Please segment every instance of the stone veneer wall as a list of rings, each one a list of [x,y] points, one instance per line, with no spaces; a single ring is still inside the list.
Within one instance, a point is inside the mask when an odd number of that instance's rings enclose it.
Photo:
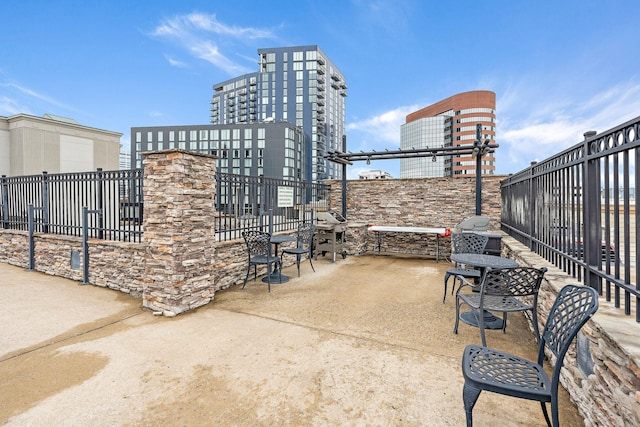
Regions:
[[[145,153],[145,196],[144,241],[140,243],[118,242],[92,239],[88,240],[89,252],[89,283],[118,290],[143,299],[143,307],[171,316],[209,303],[214,295],[216,274],[214,255],[215,236],[213,225],[215,186],[215,157],[178,150]],[[34,237],[35,270],[81,282],[83,278],[83,263],[82,238],[36,233]],[[0,230],[0,261],[28,268],[28,233],[24,231]],[[71,265],[71,253],[77,251],[80,262],[79,268],[73,269]],[[240,241],[234,246],[243,249]],[[224,278],[224,286],[230,286]]]
[[[215,157],[181,150],[167,150],[158,152],[143,153],[145,210],[144,215],[144,237],[146,249],[144,276],[143,306],[170,316],[207,304],[213,299],[215,276],[212,271],[215,249],[214,217],[215,213]]]
[[[375,240],[372,234],[365,231],[369,224],[400,226],[439,227],[451,228],[468,217],[475,215],[475,178],[448,178],[356,180],[347,180],[347,217],[349,226],[346,245],[348,253],[354,255],[361,254],[374,249]],[[435,235],[415,235],[403,233],[392,234],[385,233],[382,243],[382,252],[395,252],[432,257],[436,256]],[[501,213],[500,181],[506,177],[493,175],[483,177],[482,194],[482,215],[490,218],[489,230],[499,230]],[[341,181],[331,181],[329,205],[333,211],[341,212],[342,201],[342,188]],[[440,255],[450,253],[450,238],[440,237]]]
[[[90,256],[89,283],[99,286],[106,287],[130,294],[135,297],[142,297],[142,278],[144,262],[144,247],[140,244],[90,239],[88,243]],[[34,246],[35,270],[48,274],[63,277],[80,282],[83,280],[83,262],[82,241],[81,237],[44,234],[35,234],[34,239]],[[28,235],[27,231],[3,230],[0,234],[0,262],[29,268],[28,249]],[[73,269],[71,265],[71,251],[78,251],[80,262],[80,269]]]
[[[0,262],[2,262],[23,267],[28,269],[28,233],[25,231],[0,229],[0,248],[2,249],[0,252]]]
[[[566,355],[561,377],[561,384],[566,388],[585,420],[585,426],[640,426],[640,346],[638,342],[638,326],[633,317],[624,315],[611,303],[600,297],[598,313],[582,328],[576,341]],[[548,268],[539,296],[539,325],[542,332],[546,318],[559,290],[566,284],[579,282],[534,253],[513,238],[505,235],[502,239],[503,255],[514,259],[521,265]],[[582,360],[586,359],[593,363],[593,373],[587,375],[579,368],[578,354]]]

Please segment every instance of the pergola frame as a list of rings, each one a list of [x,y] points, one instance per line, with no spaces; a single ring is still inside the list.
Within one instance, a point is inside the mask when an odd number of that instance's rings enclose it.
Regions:
[[[482,140],[482,124],[478,123],[476,126],[476,138],[472,144],[445,147],[412,149],[408,150],[394,150],[374,151],[366,152],[362,151],[358,153],[329,150],[324,158],[332,162],[337,163],[342,165],[342,216],[347,218],[346,209],[346,166],[351,165],[357,161],[366,161],[368,165],[372,160],[381,160],[402,159],[426,157],[430,157],[434,158],[446,156],[459,156],[470,155],[476,158],[476,215],[481,215],[481,196],[482,184],[481,163],[482,157],[486,154],[495,152],[499,145],[490,143],[488,139]],[[346,137],[343,137],[343,146],[346,146]]]

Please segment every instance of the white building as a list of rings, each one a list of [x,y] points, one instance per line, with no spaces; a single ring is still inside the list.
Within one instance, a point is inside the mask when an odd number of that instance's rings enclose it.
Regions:
[[[392,179],[392,177],[390,173],[380,170],[366,170],[368,171],[363,171],[359,173],[359,179]]]
[[[41,117],[24,114],[19,114],[9,117],[0,116],[0,175],[15,176],[39,174],[43,172],[54,173],[82,172],[93,171],[99,168],[106,170],[117,170],[119,166],[120,138],[123,134],[81,125],[72,119],[47,114]]]

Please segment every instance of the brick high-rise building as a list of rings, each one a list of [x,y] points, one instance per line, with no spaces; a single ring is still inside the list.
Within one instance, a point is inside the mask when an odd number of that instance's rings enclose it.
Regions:
[[[482,139],[495,143],[496,127],[496,97],[494,92],[479,90],[457,94],[407,115],[405,124],[401,126],[401,149],[435,148],[474,144],[476,137],[476,124],[482,123]],[[476,176],[476,159],[471,156],[440,156],[431,158],[425,157],[400,160],[400,178],[434,177],[441,176]],[[495,156],[490,153],[482,158],[482,174],[495,174]]]

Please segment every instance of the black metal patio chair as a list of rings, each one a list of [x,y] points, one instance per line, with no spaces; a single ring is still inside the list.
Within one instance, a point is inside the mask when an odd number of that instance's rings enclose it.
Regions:
[[[488,235],[466,232],[461,233],[452,233],[451,238],[453,253],[469,253],[482,254],[487,246],[489,239]],[[445,303],[447,293],[448,281],[451,276],[454,276],[454,281],[452,289],[452,296],[455,289],[455,282],[458,276],[476,279],[480,279],[481,275],[481,270],[470,268],[463,268],[456,263],[455,267],[447,270],[444,277],[444,290],[443,303]]]
[[[282,259],[284,254],[292,254],[296,255],[296,261],[298,277],[300,277],[300,267],[301,257],[306,254],[308,257],[312,270],[315,272],[312,262],[312,249],[313,237],[316,227],[312,222],[300,222],[298,226],[296,243],[296,247],[292,248],[284,248],[281,253],[281,266],[282,264]]]
[[[267,232],[253,230],[241,232],[245,241],[248,253],[248,260],[247,271],[242,289],[245,287],[249,276],[251,266],[254,266],[254,281],[257,277],[257,265],[267,265],[267,276],[268,290],[270,293],[271,277],[271,265],[273,264],[281,266],[279,256],[271,254],[271,234]]]
[[[548,426],[559,427],[558,406],[558,386],[561,370],[568,348],[580,329],[598,309],[598,294],[594,289],[586,286],[566,285],[559,293],[551,309],[540,339],[537,363],[508,353],[482,346],[469,345],[465,348],[462,359],[462,370],[464,378],[463,397],[467,426],[472,427],[472,411],[480,393],[484,390],[495,393],[540,402],[544,416]],[[555,365],[550,377],[544,370],[545,348],[555,356]],[[551,404],[551,421],[547,409],[547,403]]]
[[[538,295],[542,280],[548,268],[518,267],[495,269],[487,268],[482,279],[479,292],[464,293],[460,291],[469,286],[473,291],[477,286],[461,277],[462,282],[456,294],[456,316],[454,334],[458,331],[459,320],[461,319],[460,308],[463,303],[467,305],[473,309],[474,327],[476,321],[480,331],[483,346],[486,346],[485,326],[485,311],[503,313],[501,329],[505,334],[507,323],[507,312],[531,312],[536,341],[539,341],[539,333],[537,315],[537,305]]]

